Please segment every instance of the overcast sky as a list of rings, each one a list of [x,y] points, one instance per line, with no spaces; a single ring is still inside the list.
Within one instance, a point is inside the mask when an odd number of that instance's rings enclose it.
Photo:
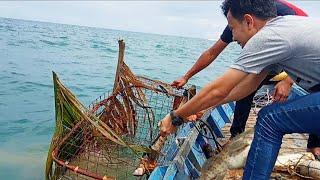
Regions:
[[[217,39],[226,24],[226,20],[222,14],[220,7],[222,1],[148,1],[122,1],[118,2],[110,1],[97,1],[93,2],[83,1],[17,1],[0,1],[0,17],[52,22],[68,24],[83,25],[88,26],[131,31],[183,36],[196,37],[210,39]],[[320,1],[316,0],[310,1],[301,0],[299,1],[289,1],[305,10],[311,16],[320,18]]]

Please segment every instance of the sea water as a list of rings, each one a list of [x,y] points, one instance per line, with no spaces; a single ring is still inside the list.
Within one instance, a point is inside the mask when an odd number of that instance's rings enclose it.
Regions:
[[[108,90],[112,89],[117,64],[118,50],[117,39],[124,39],[126,44],[125,61],[135,74],[143,75],[170,83],[175,79],[181,76],[192,66],[203,51],[213,45],[214,41],[205,39],[171,36],[133,32],[69,25],[0,18],[0,179],[44,179],[44,170],[48,149],[55,126],[54,104],[52,75],[52,71],[56,72],[62,81],[80,100],[83,104],[88,105],[98,96]],[[222,74],[240,53],[240,47],[233,42],[211,65],[191,79],[189,83],[197,85],[199,89]]]

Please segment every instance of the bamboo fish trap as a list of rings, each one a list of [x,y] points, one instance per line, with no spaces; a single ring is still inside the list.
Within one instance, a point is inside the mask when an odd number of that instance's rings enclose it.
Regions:
[[[147,153],[153,151],[150,148],[155,138],[159,135],[158,122],[173,109],[178,107],[182,99],[184,90],[173,89],[169,84],[139,76],[135,76],[124,62],[124,53],[125,45],[123,41],[119,39],[119,56],[117,69],[114,86],[112,92],[104,94],[97,99],[87,108],[78,100],[74,94],[63,85],[55,73],[53,75],[55,102],[56,126],[48,154],[46,166],[46,179],[135,179],[132,173],[139,165],[141,158]],[[168,152],[169,144],[174,143],[174,135],[167,138],[167,140],[161,151],[154,166],[164,163]],[[145,179],[149,176],[145,175],[141,178]]]

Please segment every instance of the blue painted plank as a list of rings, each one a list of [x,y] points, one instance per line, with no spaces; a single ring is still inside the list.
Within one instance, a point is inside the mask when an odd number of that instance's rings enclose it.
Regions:
[[[224,103],[223,108],[228,118],[230,123],[231,123],[231,118],[232,118],[234,113],[234,109],[231,109],[233,108],[229,105],[233,103],[228,103],[226,104],[225,105]]]
[[[187,179],[195,179],[200,177],[200,171],[197,170],[197,169],[188,158],[187,160],[186,158],[185,163],[185,164],[189,172],[190,177]]]
[[[160,166],[156,167],[149,177],[150,180],[156,180],[163,179],[168,167],[169,166]]]
[[[220,117],[224,120],[225,123],[230,123],[231,122],[224,111],[223,107],[221,106],[219,106],[216,108],[219,113]]]
[[[220,129],[226,124],[224,120],[220,115],[220,114],[217,109],[214,109],[211,113],[211,117],[213,118]]]
[[[196,142],[192,147],[191,151],[193,154],[195,158],[196,162],[192,162],[194,161],[190,159],[191,161],[194,165],[200,172],[201,168],[205,162],[206,161],[206,157],[202,149],[200,144]]]
[[[163,179],[168,180],[172,180],[174,179],[176,175],[178,170],[177,169],[176,165],[173,163],[171,163],[168,167],[166,172],[163,178]]]
[[[235,109],[235,102],[234,101],[229,103],[228,103],[232,110],[233,113]]]
[[[214,132],[217,137],[223,138],[224,136],[223,132],[222,132],[220,127],[217,123],[215,119],[214,120],[212,116],[209,116],[207,120],[208,124],[210,125]]]

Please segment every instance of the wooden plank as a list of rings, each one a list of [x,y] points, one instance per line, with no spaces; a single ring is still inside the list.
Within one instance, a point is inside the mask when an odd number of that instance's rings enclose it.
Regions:
[[[115,78],[113,89],[113,91],[114,93],[116,89],[119,82],[119,78],[122,65],[123,65],[124,59],[125,44],[123,40],[118,40],[119,46],[118,62],[117,67]]]

